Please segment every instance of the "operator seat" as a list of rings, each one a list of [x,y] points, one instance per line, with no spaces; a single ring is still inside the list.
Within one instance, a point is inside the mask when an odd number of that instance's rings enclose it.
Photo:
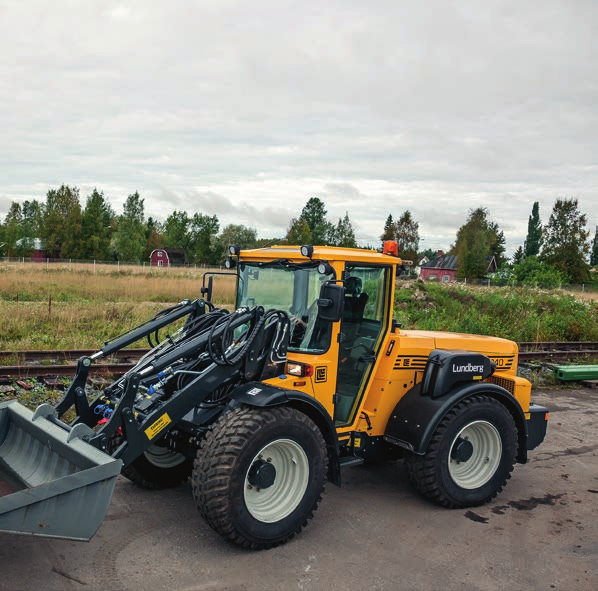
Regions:
[[[358,277],[349,277],[345,282],[345,294],[344,305],[343,320],[351,322],[358,322],[362,320],[365,307],[369,297],[367,293],[362,292],[362,280]]]

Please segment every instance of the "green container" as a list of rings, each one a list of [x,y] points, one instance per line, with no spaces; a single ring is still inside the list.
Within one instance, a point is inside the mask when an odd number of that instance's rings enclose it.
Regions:
[[[570,366],[557,366],[553,368],[558,379],[564,381],[598,380],[598,365],[579,366]]]

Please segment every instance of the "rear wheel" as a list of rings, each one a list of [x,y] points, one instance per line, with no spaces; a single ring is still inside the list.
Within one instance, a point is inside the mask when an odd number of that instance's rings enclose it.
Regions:
[[[289,540],[303,528],[318,506],[324,489],[328,461],[325,442],[319,429],[306,415],[294,409],[283,407],[264,409],[240,407],[224,415],[206,436],[198,452],[192,476],[193,493],[198,509],[209,525],[225,538],[243,547],[257,549],[274,547]]]
[[[408,454],[406,460],[411,482],[423,496],[445,507],[465,507],[483,504],[494,498],[503,488],[510,476],[514,466],[518,443],[516,426],[512,415],[504,405],[492,398],[480,395],[462,401],[447,413],[435,431],[425,455]]]
[[[122,474],[137,485],[150,489],[159,489],[175,487],[187,480],[191,473],[193,462],[182,454],[155,444],[149,447],[144,453],[130,464],[127,468],[123,469]]]

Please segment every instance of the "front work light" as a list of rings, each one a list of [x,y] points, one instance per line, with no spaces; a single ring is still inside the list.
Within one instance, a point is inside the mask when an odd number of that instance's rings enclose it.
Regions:
[[[310,258],[312,257],[314,251],[314,247],[311,245],[302,245],[300,249],[301,255],[305,257]]]
[[[233,256],[239,256],[240,252],[240,247],[238,244],[234,244],[229,246],[229,254]]]
[[[319,274],[322,275],[327,275],[334,274],[334,270],[332,266],[328,263],[326,262],[322,262],[318,265],[317,269]]]
[[[307,364],[298,362],[294,362],[288,361],[286,373],[291,376],[296,377],[310,377],[314,375],[314,369],[312,365]]]

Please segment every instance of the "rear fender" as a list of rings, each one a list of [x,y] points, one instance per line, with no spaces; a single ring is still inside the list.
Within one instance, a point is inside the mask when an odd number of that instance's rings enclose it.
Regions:
[[[250,382],[237,388],[231,392],[230,397],[234,404],[241,404],[261,408],[285,405],[292,407],[304,413],[318,426],[326,442],[329,459],[328,480],[339,487],[341,480],[338,439],[335,426],[324,406],[312,397],[302,392],[280,388],[269,384],[258,382]]]
[[[518,449],[517,462],[526,463],[527,459],[527,447],[526,442],[527,436],[525,416],[521,407],[515,398],[506,390],[497,385],[483,382],[469,383],[458,385],[441,397],[433,398],[421,394],[422,383],[420,382],[405,394],[397,404],[392,412],[385,431],[384,440],[409,450],[416,454],[421,455],[425,454],[431,439],[438,426],[446,414],[462,400],[477,395],[485,395],[493,398],[502,403],[512,413],[518,432]]]

